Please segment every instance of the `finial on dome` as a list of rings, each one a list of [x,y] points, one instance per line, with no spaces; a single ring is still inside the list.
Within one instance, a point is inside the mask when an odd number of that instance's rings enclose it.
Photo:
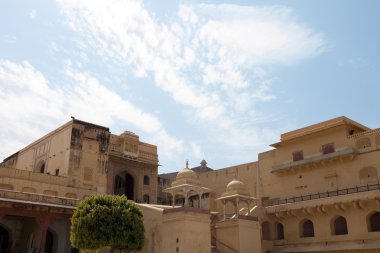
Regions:
[[[186,161],[186,167],[188,170],[188,158]]]

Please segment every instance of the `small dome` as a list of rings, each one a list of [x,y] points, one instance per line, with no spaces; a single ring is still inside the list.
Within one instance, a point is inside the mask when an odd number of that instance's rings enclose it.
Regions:
[[[197,174],[192,170],[188,168],[188,160],[186,163],[186,167],[180,171],[178,173],[175,180],[172,182],[172,186],[174,186],[184,184],[196,185],[200,185]]]
[[[234,179],[229,183],[228,184],[226,188],[226,193],[231,194],[236,194],[249,195],[248,191],[247,191],[245,186],[244,183],[236,179]]]
[[[176,177],[176,180],[181,179],[197,179],[197,176],[195,172],[188,168],[185,168],[178,172],[178,173]]]

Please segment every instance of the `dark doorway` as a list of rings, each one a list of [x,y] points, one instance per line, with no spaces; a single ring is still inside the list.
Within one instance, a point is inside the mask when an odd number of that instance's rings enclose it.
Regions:
[[[132,176],[128,173],[125,173],[125,172],[115,176],[114,193],[114,194],[119,195],[126,195],[128,199],[132,200],[136,200],[134,198],[134,180]]]
[[[380,231],[380,212],[376,212],[370,216],[369,220],[370,224],[369,229],[370,227],[369,231],[372,232]]]
[[[45,249],[45,253],[53,253],[53,249],[54,237],[53,233],[49,230],[48,229],[46,234]]]
[[[7,230],[1,226],[0,227],[0,253],[6,253],[8,252],[9,240],[9,234]]]
[[[134,180],[132,176],[130,174],[126,173],[125,178],[125,194],[129,200],[134,200]]]
[[[116,175],[115,178],[114,190],[114,194],[119,195],[121,195],[125,194],[125,179],[122,177],[118,175]]]

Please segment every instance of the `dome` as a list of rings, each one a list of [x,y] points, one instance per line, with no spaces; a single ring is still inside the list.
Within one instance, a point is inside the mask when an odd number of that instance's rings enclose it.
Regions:
[[[197,179],[197,176],[195,172],[188,168],[185,168],[178,172],[178,173],[176,177],[176,180],[181,179]]]
[[[180,171],[178,173],[175,180],[173,181],[172,186],[174,186],[184,184],[196,185],[200,185],[197,174],[192,170],[188,168],[188,162],[186,162],[186,167]]]
[[[244,183],[236,179],[234,179],[229,183],[228,184],[226,188],[226,193],[229,194],[234,194],[249,195],[248,191],[247,191],[245,186]]]

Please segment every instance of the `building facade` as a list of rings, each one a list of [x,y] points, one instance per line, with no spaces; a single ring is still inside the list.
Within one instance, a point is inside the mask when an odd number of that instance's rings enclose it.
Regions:
[[[380,128],[371,129],[345,117],[340,117],[282,134],[279,142],[271,145],[271,150],[261,153],[251,162],[214,170],[210,169],[205,161],[192,170],[186,167],[178,173],[158,174],[157,147],[140,141],[136,134],[127,131],[118,136],[111,133],[108,128],[74,119],[4,160],[0,168],[0,252],[76,252],[69,244],[69,218],[80,200],[91,194],[124,194],[137,203],[144,213],[146,242],[142,252],[217,252],[221,253],[252,252],[272,253],[295,252],[380,252]]]
[[[77,252],[70,247],[69,236],[70,217],[77,204],[87,196],[95,194],[125,194],[132,200],[138,202],[155,203],[157,196],[157,172],[158,162],[156,146],[141,142],[138,136],[130,132],[124,133],[119,136],[110,133],[109,128],[78,120],[72,120],[14,154],[4,160],[0,165],[0,252]]]

